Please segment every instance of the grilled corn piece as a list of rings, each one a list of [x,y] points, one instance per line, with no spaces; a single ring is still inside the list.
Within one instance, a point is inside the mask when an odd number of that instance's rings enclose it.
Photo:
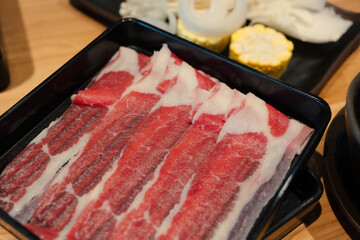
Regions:
[[[230,39],[230,36],[227,36],[218,38],[214,38],[204,37],[200,36],[188,31],[183,24],[179,18],[177,26],[177,35],[185,39],[193,42],[207,48],[219,53],[223,51],[229,43]]]
[[[266,27],[261,24],[257,24],[241,28],[232,34],[231,37],[229,49],[229,57],[239,62],[263,72],[274,77],[279,78],[285,71],[289,61],[290,61],[294,47],[293,43],[289,40],[281,33],[269,27]]]

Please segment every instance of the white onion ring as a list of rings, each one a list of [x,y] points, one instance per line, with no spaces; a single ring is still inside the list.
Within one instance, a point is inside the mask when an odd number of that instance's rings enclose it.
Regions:
[[[233,9],[229,14],[227,4],[222,1],[218,0],[211,0],[211,4],[207,11],[203,13],[197,12],[195,9],[195,0],[179,0],[179,7],[178,14],[184,25],[189,31],[204,37],[221,37],[228,36],[239,28],[245,23],[246,17],[246,0],[235,0],[235,4]]]

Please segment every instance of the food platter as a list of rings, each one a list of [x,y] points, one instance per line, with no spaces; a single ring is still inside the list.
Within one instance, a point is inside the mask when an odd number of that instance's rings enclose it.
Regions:
[[[274,197],[263,209],[260,216],[254,225],[249,238],[254,239],[263,235],[283,198],[288,191],[288,187],[297,174],[302,170],[305,164],[311,156],[320,140],[330,119],[330,109],[326,102],[317,97],[298,90],[280,82],[275,79],[228,59],[175,36],[167,33],[145,23],[134,19],[123,19],[107,30],[58,70],[4,114],[0,118],[0,148],[1,170],[43,129],[53,120],[62,114],[70,104],[72,95],[85,86],[88,82],[110,58],[120,46],[128,46],[143,53],[148,54],[161,47],[163,43],[167,43],[173,52],[193,66],[246,93],[250,91],[257,95],[290,117],[294,118],[314,128],[314,133],[300,155],[296,156],[285,179]],[[4,211],[0,210],[2,221],[18,231],[25,234],[30,232],[25,227],[10,218]]]
[[[315,44],[303,42],[296,39],[288,38],[294,42],[294,52],[293,57],[290,61],[286,71],[280,80],[290,85],[305,91],[308,91],[317,95],[326,83],[342,63],[356,47],[360,41],[360,13],[355,13],[347,11],[332,5],[330,5],[335,11],[345,19],[355,22],[342,37],[336,42],[321,44]],[[110,25],[120,19],[118,11],[122,0],[111,1],[109,0],[70,0],[75,7],[88,14],[92,17],[106,25]]]

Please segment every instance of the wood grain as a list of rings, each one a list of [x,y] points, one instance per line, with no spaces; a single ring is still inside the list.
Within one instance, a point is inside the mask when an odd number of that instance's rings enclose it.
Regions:
[[[38,85],[73,56],[104,31],[106,27],[76,9],[66,0],[0,0],[0,13],[1,35],[8,61],[11,78],[9,87],[4,91],[0,93],[0,114],[2,114]],[[284,238],[293,240],[308,239],[351,239],[337,219],[325,192],[320,200],[321,214],[317,220],[310,224],[302,224],[287,236]],[[351,81],[360,70],[360,47],[358,47],[346,60],[331,78],[320,93],[319,96],[329,103],[333,116],[344,106],[347,89]],[[360,0],[328,0],[334,5],[353,12],[360,12]],[[16,238],[0,226],[0,240]],[[322,155],[324,141],[323,138],[316,150]],[[321,170],[317,169],[321,177]]]

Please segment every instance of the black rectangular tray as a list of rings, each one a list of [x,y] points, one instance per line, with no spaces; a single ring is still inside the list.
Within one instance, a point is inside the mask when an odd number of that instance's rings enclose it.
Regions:
[[[308,91],[314,94],[318,94],[330,78],[345,60],[357,47],[360,42],[360,13],[356,13],[344,10],[333,5],[327,4],[338,14],[345,19],[350,20],[354,23],[338,41],[322,44],[316,44],[304,42],[290,37],[287,37],[294,42],[294,49],[293,56],[289,63],[286,71],[280,78],[281,81],[305,91]],[[120,3],[125,0],[70,0],[71,4],[93,18],[108,26],[119,20],[121,17],[119,14]]]
[[[194,67],[211,75],[226,83],[231,87],[236,88],[245,93],[250,91],[290,117],[294,118],[314,128],[314,132],[301,154],[295,158],[286,177],[273,198],[263,209],[260,216],[250,232],[249,239],[257,239],[263,236],[289,186],[296,174],[300,171],[311,156],[320,140],[330,119],[331,113],[328,104],[320,98],[293,88],[277,80],[215,53],[138,20],[132,19],[122,19],[113,25],[48,78],[0,117],[0,171],[43,129],[53,120],[62,114],[69,105],[71,96],[86,85],[91,79],[105,64],[119,48],[119,46],[128,46],[140,52],[150,55],[155,50],[159,50],[165,42],[175,54]],[[25,228],[12,219],[4,212],[0,210],[0,217],[9,225],[18,231],[32,236]]]

